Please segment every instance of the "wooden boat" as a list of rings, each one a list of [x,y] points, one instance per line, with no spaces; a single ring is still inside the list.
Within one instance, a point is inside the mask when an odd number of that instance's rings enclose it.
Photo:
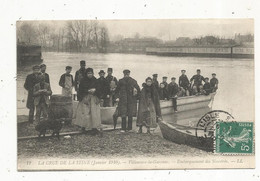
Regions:
[[[159,124],[163,137],[168,140],[174,142],[178,144],[183,144],[204,150],[209,152],[213,152],[214,149],[213,138],[209,137],[205,138],[206,137],[200,137],[196,136],[196,132],[198,128],[185,126],[177,125],[170,124],[163,121],[162,120]]]
[[[181,97],[177,98],[177,106],[178,112],[188,111],[191,110],[209,107],[210,101],[214,99],[215,93],[211,93],[210,95],[191,96]],[[101,120],[102,124],[109,124],[113,125],[113,115],[116,109],[116,107],[101,107]],[[162,116],[170,114],[174,114],[174,110],[172,104],[172,100],[168,100],[164,101],[165,100],[161,101],[160,102],[161,106]],[[120,121],[120,119],[117,120]]]

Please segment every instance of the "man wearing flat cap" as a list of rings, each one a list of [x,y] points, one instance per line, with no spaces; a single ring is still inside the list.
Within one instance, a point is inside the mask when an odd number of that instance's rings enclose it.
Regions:
[[[74,83],[73,78],[73,76],[69,73],[71,73],[72,67],[70,66],[66,66],[65,69],[66,72],[65,73],[61,75],[60,79],[59,84],[62,88],[62,94],[63,96],[67,96],[71,97],[72,95],[72,91]]]
[[[169,98],[171,98],[173,102],[173,107],[175,112],[177,112],[177,96],[179,89],[178,84],[176,82],[176,78],[174,77],[171,78],[171,82],[168,86],[168,92]]]
[[[216,92],[216,91],[218,88],[219,81],[218,80],[216,77],[216,73],[212,73],[212,78],[210,80],[210,84],[211,90],[212,92]]]
[[[181,70],[181,76],[179,78],[179,85],[181,88],[182,89],[185,91],[185,95],[188,96],[190,95],[190,82],[186,74],[185,75],[186,71],[187,70]]]
[[[75,83],[74,81],[75,85],[75,89],[78,95],[79,87],[80,83],[83,78],[85,75],[86,71],[85,66],[86,68],[86,64],[85,60],[81,60],[80,63],[80,69],[76,71],[75,76]]]
[[[107,74],[106,80],[108,81],[109,87],[109,98],[106,99],[105,104],[106,107],[110,107],[114,106],[115,102],[115,91],[118,83],[117,78],[112,75],[113,74],[113,70],[112,68],[108,68],[107,70],[108,76]]]
[[[154,85],[157,90],[158,92],[159,90],[159,83],[157,79],[158,78],[158,74],[153,74],[153,78],[152,81]]]
[[[100,97],[101,101],[100,105],[101,107],[105,107],[106,106],[105,102],[107,101],[105,100],[109,98],[109,84],[107,80],[105,78],[105,74],[104,70],[100,70],[99,74],[100,78],[99,76],[98,81],[100,88],[100,95],[101,93]]]
[[[140,88],[138,85],[136,80],[130,77],[130,70],[124,70],[123,72],[124,76],[123,78],[119,80],[118,85],[116,89],[116,95],[117,99],[115,100],[119,101],[118,106],[118,116],[122,118],[122,125],[121,123],[122,128],[121,132],[131,131],[132,129],[132,123],[133,117],[136,117],[137,113],[137,100],[139,96],[140,92]],[[128,125],[127,122],[126,117],[128,117]]]
[[[40,69],[41,72],[44,76],[45,82],[49,84],[50,84],[50,81],[49,74],[46,73],[46,68],[48,67],[44,64],[41,64],[40,67],[41,71]]]
[[[199,69],[197,69],[197,73],[198,74],[194,75],[190,80],[191,85],[193,82],[192,91],[193,89],[193,94],[197,95],[202,94],[203,88],[202,80],[204,83],[205,81],[205,80],[203,76],[201,74],[201,70]]]
[[[169,96],[168,95],[168,87],[167,78],[165,75],[162,79],[162,83],[161,81],[159,91],[160,100],[167,100]]]
[[[34,104],[33,89],[35,85],[39,82],[40,68],[40,66],[36,65],[37,66],[33,66],[33,73],[28,75],[26,78],[24,85],[24,87],[28,92],[27,102],[26,106],[29,110],[29,120],[27,120],[31,123],[33,123],[34,119],[34,112],[35,108]]]

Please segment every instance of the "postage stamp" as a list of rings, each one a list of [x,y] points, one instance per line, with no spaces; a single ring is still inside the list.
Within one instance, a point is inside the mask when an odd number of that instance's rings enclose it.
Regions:
[[[253,137],[254,133],[253,122],[218,122],[216,123],[215,140],[215,147],[216,145],[215,152],[218,153],[236,153],[240,154],[241,153],[246,154],[250,154],[254,152],[254,144]]]

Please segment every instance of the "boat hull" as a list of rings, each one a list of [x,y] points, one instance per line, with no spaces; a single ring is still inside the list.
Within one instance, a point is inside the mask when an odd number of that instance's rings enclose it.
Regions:
[[[203,150],[210,152],[213,152],[214,150],[213,138],[196,137],[195,134],[196,129],[194,128],[188,128],[182,127],[182,129],[167,123],[163,121],[162,120],[159,124],[163,137],[168,140],[178,144],[183,144],[197,148]]]
[[[177,106],[178,112],[188,111],[191,110],[209,107],[209,105],[212,99],[214,98],[215,94],[216,93],[211,93],[210,95],[192,96],[181,97],[177,98]],[[106,124],[113,125],[113,114],[115,113],[116,109],[116,107],[101,107],[101,120],[102,124]],[[174,110],[173,108],[172,101],[171,100],[167,100],[165,101],[160,101],[162,116],[172,114],[174,114]],[[74,101],[73,106],[73,113],[77,113],[76,112],[76,108],[77,108],[78,101]],[[120,123],[121,119],[118,119],[118,123]],[[73,117],[75,118],[75,114],[74,115]]]

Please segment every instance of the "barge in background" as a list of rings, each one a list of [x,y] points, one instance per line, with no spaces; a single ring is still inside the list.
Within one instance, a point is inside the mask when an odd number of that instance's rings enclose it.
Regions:
[[[248,58],[253,59],[254,57],[254,47],[235,46],[231,47],[189,47],[175,46],[173,47],[151,47],[146,48],[146,54],[148,55],[169,56],[178,56],[182,57],[183,56],[204,57],[212,57],[233,58]]]

